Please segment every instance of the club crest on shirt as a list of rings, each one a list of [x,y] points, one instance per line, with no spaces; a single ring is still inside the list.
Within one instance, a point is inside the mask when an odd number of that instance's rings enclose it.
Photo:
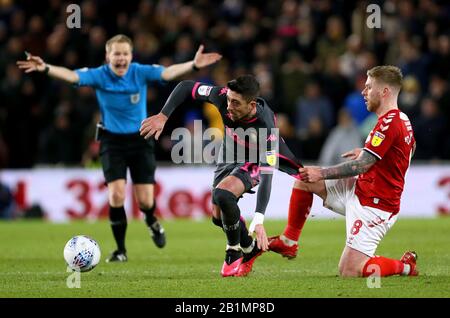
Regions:
[[[266,162],[271,166],[275,166],[277,162],[276,150],[272,150],[270,151],[266,151]]]
[[[375,147],[378,147],[382,143],[385,138],[385,135],[377,131],[376,131],[373,136],[372,138],[371,145]]]
[[[138,93],[136,94],[134,94],[130,95],[130,100],[132,104],[137,104],[139,102],[140,98],[140,94]]]
[[[198,89],[197,91],[200,96],[209,96],[211,91],[213,87],[211,86],[201,85]]]

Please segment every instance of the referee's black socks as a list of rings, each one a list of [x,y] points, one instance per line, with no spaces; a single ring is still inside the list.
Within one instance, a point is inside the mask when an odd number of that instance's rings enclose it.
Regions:
[[[156,208],[156,203],[155,201],[153,205],[151,208],[147,209],[139,209],[144,213],[145,217],[145,221],[148,227],[151,227],[157,220],[157,219],[154,215]]]
[[[110,206],[110,210],[109,217],[112,230],[117,246],[118,250],[122,252],[126,252],[125,243],[125,239],[127,224],[127,220],[125,211],[124,207],[114,207]]]

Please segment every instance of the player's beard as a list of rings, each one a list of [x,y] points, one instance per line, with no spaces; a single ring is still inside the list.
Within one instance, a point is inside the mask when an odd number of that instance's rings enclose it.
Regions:
[[[234,114],[230,112],[228,112],[228,116],[233,122],[237,120]]]
[[[367,104],[367,110],[370,112],[374,112],[379,108],[380,104],[380,97],[378,96],[366,100]]]
[[[250,112],[249,112],[246,114],[239,113],[235,113],[229,112],[229,114],[231,118],[234,122],[248,119],[249,115],[250,117]]]
[[[255,116],[253,115],[252,114],[252,109],[250,106],[247,110],[246,114],[244,114],[238,119],[241,120],[249,120],[253,118]]]

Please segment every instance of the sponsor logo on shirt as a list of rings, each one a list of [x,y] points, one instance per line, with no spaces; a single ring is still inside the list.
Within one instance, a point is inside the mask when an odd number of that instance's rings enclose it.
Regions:
[[[136,94],[134,94],[130,95],[130,100],[132,104],[137,104],[139,102],[140,98],[140,94],[138,93]]]
[[[225,95],[227,93],[228,89],[227,87],[223,87],[220,91],[219,95],[222,96],[220,95]]]
[[[376,131],[373,136],[372,138],[371,145],[375,147],[376,147],[380,146],[384,139],[385,139],[385,135],[377,131]]]
[[[207,86],[203,85],[199,87],[197,91],[200,96],[209,96],[213,87],[211,86]]]
[[[266,151],[266,162],[271,166],[275,166],[277,162],[276,150],[272,150],[270,151]]]

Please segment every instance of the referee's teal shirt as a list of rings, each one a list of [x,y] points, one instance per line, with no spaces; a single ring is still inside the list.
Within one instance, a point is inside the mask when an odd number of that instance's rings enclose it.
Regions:
[[[146,99],[147,101],[147,83],[154,81],[158,81],[163,82],[161,75],[165,68],[159,65],[144,65],[137,63],[131,63],[126,74],[121,77],[114,74],[110,68],[109,63],[99,67],[90,69],[86,68],[74,70],[79,76],[79,86],[89,86],[94,88],[99,104],[102,117],[102,121],[105,128],[112,133],[123,134],[138,133],[141,123],[147,116]]]

